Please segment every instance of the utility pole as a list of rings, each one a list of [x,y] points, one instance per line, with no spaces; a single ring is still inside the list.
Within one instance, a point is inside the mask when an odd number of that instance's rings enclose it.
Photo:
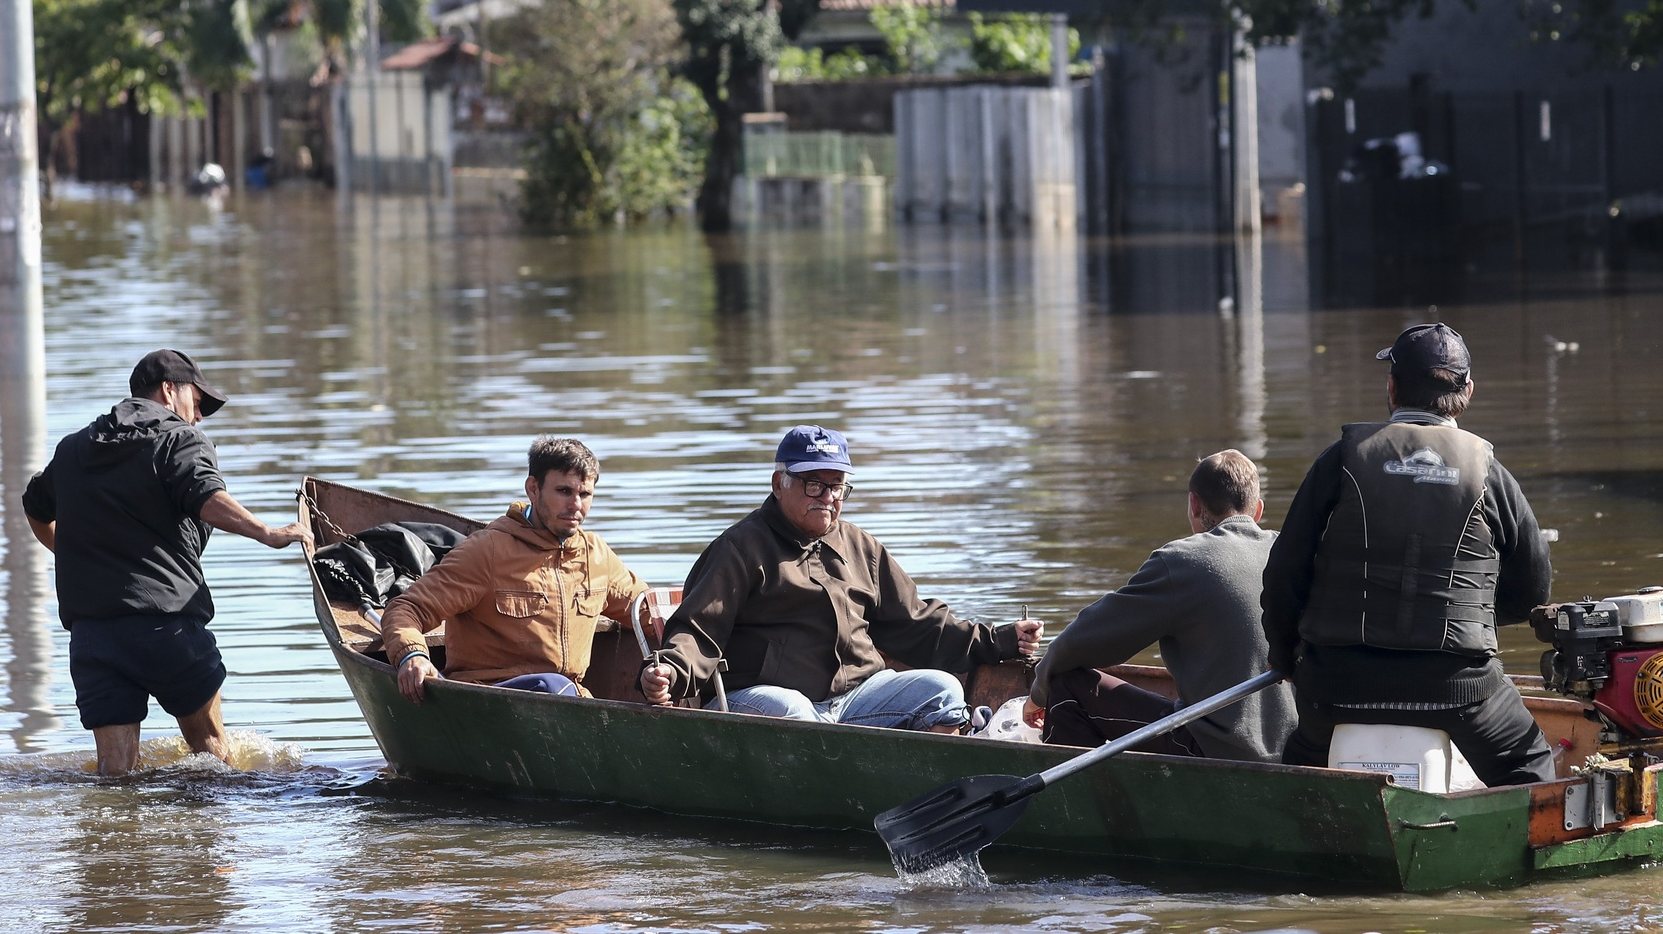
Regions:
[[[377,87],[379,76],[379,27],[378,16],[379,0],[366,0],[365,11],[367,33],[365,49],[365,72],[367,83],[368,138],[370,193],[373,197],[379,193],[381,171],[378,149]]]
[[[1050,16],[1051,56],[1051,87],[1060,89],[1069,87],[1069,31],[1067,14],[1055,13]]]
[[[33,27],[30,0],[0,0],[0,493],[7,505],[0,534],[9,541],[8,580],[3,598],[11,611],[0,615],[0,626],[12,644],[4,667],[13,687],[12,708],[24,711],[22,727],[12,733],[20,751],[29,751],[29,736],[57,727],[40,673],[52,655],[46,618],[29,607],[44,604],[48,586],[42,550],[33,546],[28,520],[15,506],[33,472],[45,462],[45,365],[41,269],[41,233]]]
[[[36,347],[42,346],[41,229],[33,30],[30,0],[0,0],[0,319],[5,319],[0,336]]]

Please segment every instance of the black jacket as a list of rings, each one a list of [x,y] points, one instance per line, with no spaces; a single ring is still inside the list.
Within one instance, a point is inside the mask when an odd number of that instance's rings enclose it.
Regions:
[[[212,529],[199,518],[200,508],[215,492],[225,489],[212,445],[205,434],[156,402],[130,397],[80,431],[62,438],[49,464],[28,483],[22,499],[26,514],[40,522],[56,522],[56,577],[61,619],[67,629],[77,620],[166,614],[208,622],[214,610],[199,560]]]

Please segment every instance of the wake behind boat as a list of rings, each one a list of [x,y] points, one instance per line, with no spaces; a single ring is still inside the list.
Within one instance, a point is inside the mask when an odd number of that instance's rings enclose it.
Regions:
[[[1081,749],[646,705],[635,684],[642,660],[633,626],[657,637],[650,610],[597,632],[586,684],[594,698],[572,698],[452,681],[428,682],[426,701],[417,706],[401,696],[375,627],[351,601],[331,601],[308,551],[315,607],[321,629],[391,769],[411,779],[573,801],[613,803],[702,818],[751,821],[779,826],[872,831],[874,816],[952,780],[974,775],[1042,772],[1079,754]],[[1663,854],[1663,825],[1656,820],[1658,766],[1633,757],[1535,785],[1435,794],[1395,785],[1386,774],[1124,753],[1043,792],[997,845],[1075,855],[1083,869],[1132,861],[1285,878],[1288,890],[1313,882],[1361,889],[1421,891],[1520,884],[1546,877],[1609,872],[1636,867]],[[468,534],[483,524],[449,512],[332,482],[306,478],[300,496],[300,519],[311,524],[319,548],[386,522],[432,522]],[[1571,698],[1527,697],[1527,703],[1551,741],[1565,740],[1564,770],[1599,750],[1599,728]],[[979,669],[967,679],[970,702],[995,707],[1026,690],[1027,666],[1011,662]],[[1126,666],[1114,672],[1156,690],[1171,688],[1163,670]],[[443,667],[443,630],[428,637],[436,665]]]

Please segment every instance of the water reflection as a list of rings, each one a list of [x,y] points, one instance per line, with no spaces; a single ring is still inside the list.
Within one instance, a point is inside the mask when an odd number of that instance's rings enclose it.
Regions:
[[[44,464],[46,391],[43,328],[39,305],[23,308],[0,307],[0,503],[0,528],[3,532],[5,603],[0,609],[5,642],[3,653],[9,695],[0,717],[12,739],[13,748],[25,752],[38,750],[36,737],[61,725],[46,697],[51,675],[51,649],[48,627],[57,625],[48,612],[52,604],[47,569],[49,554],[35,538],[19,503],[28,480]]]
[[[47,927],[80,931],[123,930],[142,925],[190,931],[220,930],[229,908],[234,857],[227,854],[217,802],[186,789],[113,785],[90,788],[83,793],[81,811],[64,827],[63,852],[73,855],[50,871],[49,902],[53,908]]]

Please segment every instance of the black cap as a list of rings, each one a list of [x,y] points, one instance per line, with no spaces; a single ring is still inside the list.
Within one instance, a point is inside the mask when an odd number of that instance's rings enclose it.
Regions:
[[[1381,350],[1376,354],[1376,359],[1391,361],[1393,374],[1399,376],[1425,376],[1435,369],[1448,370],[1455,378],[1456,389],[1466,385],[1470,374],[1470,355],[1462,337],[1459,333],[1441,322],[1413,326],[1403,331],[1390,347]]]
[[[135,396],[145,395],[165,381],[177,383],[191,383],[197,386],[203,395],[199,409],[204,419],[219,410],[228,399],[224,392],[206,381],[199,368],[188,355],[174,349],[159,349],[144,356],[135,367],[129,381],[130,392]]]

